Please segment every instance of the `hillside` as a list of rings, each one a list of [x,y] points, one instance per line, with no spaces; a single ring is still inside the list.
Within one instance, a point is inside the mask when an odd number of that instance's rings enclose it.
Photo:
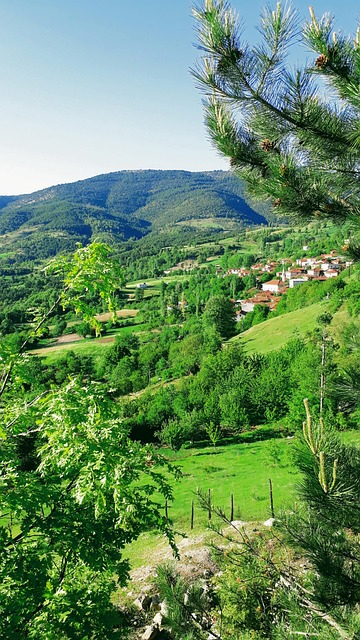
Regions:
[[[237,336],[231,338],[230,342],[241,342],[246,353],[260,353],[264,354],[282,348],[291,338],[303,338],[306,334],[314,329],[317,317],[327,309],[326,301],[321,301],[309,306],[275,317],[271,317],[266,321],[254,326]]]
[[[77,241],[86,242],[96,237],[109,241],[115,241],[141,237],[152,230],[163,230],[188,220],[208,219],[233,221],[241,225],[266,224],[266,218],[246,202],[243,184],[228,172],[198,172],[145,170],[141,171],[122,171],[98,176],[73,183],[55,186],[31,194],[16,197],[6,196],[0,197],[0,247],[25,249],[30,246],[39,257],[46,257],[66,248],[72,249]]]

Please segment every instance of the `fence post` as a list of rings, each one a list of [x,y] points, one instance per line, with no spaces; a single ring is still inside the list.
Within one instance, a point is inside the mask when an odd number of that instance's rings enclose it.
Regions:
[[[194,500],[192,500],[191,511],[191,530],[193,530],[194,526]]]
[[[168,522],[168,501],[166,498],[165,503],[165,517]]]
[[[233,493],[231,493],[230,500],[230,521],[231,523],[234,519],[234,497]]]
[[[270,500],[270,504],[271,514],[274,519],[275,517],[273,500],[273,493],[272,482],[270,478],[269,480],[269,484]]]
[[[208,519],[210,522],[211,518],[211,491],[212,490],[208,489]]]

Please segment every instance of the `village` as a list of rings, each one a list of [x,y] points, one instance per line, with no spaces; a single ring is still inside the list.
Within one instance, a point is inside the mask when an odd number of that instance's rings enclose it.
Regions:
[[[238,322],[248,313],[254,310],[256,304],[268,307],[271,312],[275,310],[281,297],[287,290],[310,281],[325,281],[331,278],[336,278],[345,269],[351,267],[352,261],[338,254],[337,250],[333,250],[329,253],[314,257],[308,256],[298,259],[294,262],[290,259],[286,259],[271,261],[265,263],[259,262],[248,268],[232,268],[223,274],[221,266],[217,265],[216,273],[220,277],[235,275],[241,278],[254,274],[261,289],[254,287],[246,292],[250,295],[247,299],[235,300],[235,304],[238,308],[235,316]],[[265,275],[276,274],[276,278],[260,282],[260,277]],[[302,250],[306,251],[308,247],[304,246]]]
[[[331,278],[336,278],[345,269],[350,268],[353,262],[334,249],[328,253],[317,256],[306,256],[295,260],[288,258],[282,258],[278,260],[259,261],[249,267],[243,267],[225,269],[219,264],[215,264],[215,273],[218,278],[223,278],[233,276],[244,278],[251,275],[255,277],[256,284],[251,288],[246,290],[248,298],[236,299],[231,299],[236,309],[236,322],[241,321],[248,313],[253,311],[256,305],[265,306],[271,311],[275,310],[283,294],[297,286],[312,281],[324,282]],[[200,266],[196,260],[187,260],[180,262],[170,269],[164,270],[164,276],[182,273],[189,273]],[[183,312],[188,304],[184,299],[177,303]],[[149,285],[145,282],[137,284],[138,289],[146,289]],[[304,245],[302,251],[308,251],[310,246]],[[168,311],[172,311],[173,305],[168,305]]]

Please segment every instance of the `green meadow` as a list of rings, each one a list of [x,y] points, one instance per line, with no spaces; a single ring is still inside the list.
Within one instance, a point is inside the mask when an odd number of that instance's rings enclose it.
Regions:
[[[258,352],[264,354],[282,347],[292,338],[303,337],[309,332],[313,330],[318,316],[327,310],[327,304],[325,300],[283,315],[271,318],[260,324],[256,325],[243,333],[230,339],[229,343],[239,341],[243,346],[246,353],[253,353]]]
[[[271,517],[270,502],[269,478],[272,482],[275,515],[280,513],[283,509],[290,508],[296,498],[296,484],[301,478],[292,463],[292,455],[295,439],[273,438],[268,440],[196,449],[182,449],[178,452],[164,451],[171,462],[179,466],[183,475],[181,479],[174,483],[174,500],[168,507],[168,514],[176,530],[190,537],[205,535],[209,527],[208,512],[201,508],[197,494],[199,491],[208,495],[209,490],[212,506],[221,508],[229,518],[231,494],[234,500],[234,519],[253,523],[262,522]],[[157,548],[164,547],[165,541],[161,536],[148,532],[143,535],[125,551],[133,568],[147,564],[150,556]],[[194,527],[191,531],[191,517],[192,501],[194,501]],[[213,515],[211,523],[220,525],[220,520]]]

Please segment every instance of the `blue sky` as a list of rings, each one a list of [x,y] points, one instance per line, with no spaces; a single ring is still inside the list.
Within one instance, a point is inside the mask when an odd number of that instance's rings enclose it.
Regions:
[[[227,168],[226,162],[219,158],[207,139],[203,124],[201,100],[189,72],[198,54],[193,46],[195,37],[190,0],[1,0],[0,5],[0,54],[2,63],[0,70],[0,194],[26,193],[55,184],[72,181],[111,171],[147,168],[201,170]],[[314,0],[313,5],[317,15],[329,10],[337,16],[336,24],[347,32],[354,32],[359,9],[354,0],[343,0],[337,7],[335,0]],[[257,38],[255,27],[263,3],[259,0],[233,0],[232,4],[246,22],[246,38],[253,43]],[[308,16],[308,2],[301,0],[296,5],[303,16]]]

